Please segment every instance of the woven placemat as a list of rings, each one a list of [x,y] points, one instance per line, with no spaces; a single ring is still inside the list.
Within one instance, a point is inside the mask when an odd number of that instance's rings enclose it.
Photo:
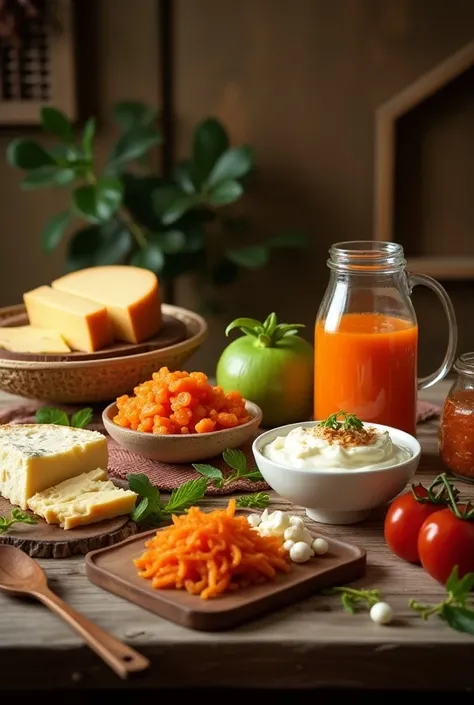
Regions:
[[[154,486],[163,491],[171,491],[184,482],[199,476],[191,464],[165,464],[145,458],[122,448],[112,439],[107,434],[101,421],[102,407],[97,406],[94,410],[94,420],[87,428],[100,431],[107,435],[109,448],[109,475],[117,479],[125,480],[128,473],[143,473],[147,475]],[[0,424],[10,423],[14,424],[35,423],[35,412],[45,403],[37,402],[26,402],[22,404],[9,406],[0,410]],[[227,485],[225,490],[208,485],[207,495],[227,494],[234,492],[256,492],[268,489],[268,485],[264,482],[251,482],[247,480],[237,480]],[[418,422],[422,422],[439,415],[440,410],[438,406],[421,401],[418,405]],[[253,440],[263,431],[257,431],[254,437],[240,448],[246,454],[249,467],[255,465],[251,449]],[[227,468],[221,456],[205,461],[225,471]],[[60,408],[70,415],[82,407],[60,405]]]

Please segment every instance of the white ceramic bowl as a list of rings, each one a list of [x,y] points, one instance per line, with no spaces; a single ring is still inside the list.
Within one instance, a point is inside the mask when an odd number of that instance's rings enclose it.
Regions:
[[[354,469],[346,470],[342,469],[332,470],[320,469],[312,471],[285,466],[270,460],[263,455],[262,449],[279,436],[285,436],[296,427],[313,427],[318,422],[312,421],[287,425],[270,430],[257,437],[252,448],[256,463],[267,483],[282,497],[298,505],[305,507],[308,517],[318,522],[328,524],[352,524],[366,519],[372,509],[388,502],[403,490],[415,473],[421,456],[421,448],[419,442],[409,434],[391,427],[375,424],[369,425],[382,430],[388,430],[393,442],[408,449],[412,457],[401,463],[379,469],[358,470]]]

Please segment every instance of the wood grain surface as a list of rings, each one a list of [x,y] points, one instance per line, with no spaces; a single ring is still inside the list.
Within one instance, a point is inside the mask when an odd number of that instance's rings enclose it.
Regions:
[[[228,687],[237,688],[366,688],[438,690],[474,688],[474,638],[452,630],[439,620],[422,621],[408,606],[410,596],[433,603],[443,598],[443,588],[416,566],[406,564],[393,556],[385,546],[382,535],[383,508],[362,524],[343,527],[323,527],[329,535],[362,545],[367,551],[367,574],[353,584],[361,587],[379,588],[396,612],[396,620],[388,626],[375,625],[364,611],[352,616],[343,611],[337,597],[313,596],[229,631],[214,633],[192,631],[166,620],[97,587],[86,578],[84,558],[39,561],[48,574],[51,587],[78,610],[150,658],[153,664],[147,673],[124,686],[99,661],[64,624],[39,605],[0,595],[0,658],[3,688],[51,688],[73,688],[168,688]],[[427,481],[443,470],[437,451],[438,422],[430,421],[419,426],[419,437],[423,447],[423,457],[415,480]],[[423,393],[423,398],[440,403],[447,392],[451,382],[444,382]],[[225,496],[206,499],[205,506],[223,506],[226,502]],[[288,504],[272,494],[272,508],[288,509]],[[457,483],[464,495],[474,497],[474,487]],[[292,506],[291,511],[304,516],[304,509]],[[13,401],[2,395],[4,404]]]
[[[66,531],[57,525],[47,523],[42,519],[38,517],[38,523],[33,525],[21,523],[14,524],[8,533],[0,535],[0,542],[18,547],[34,558],[54,558],[61,559],[76,555],[84,555],[90,551],[112,545],[123,540],[136,533],[136,525],[130,521],[128,515],[105,520],[97,523],[78,527]],[[0,515],[9,515],[12,507],[9,501],[0,496]]]

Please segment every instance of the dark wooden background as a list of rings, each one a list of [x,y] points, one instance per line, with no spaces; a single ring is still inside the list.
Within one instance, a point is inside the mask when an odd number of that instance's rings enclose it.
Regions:
[[[303,253],[275,253],[266,270],[249,273],[221,293],[228,313],[210,320],[211,337],[207,345],[192,359],[192,365],[212,372],[224,341],[223,328],[236,315],[266,316],[273,309],[284,319],[306,323],[308,338],[328,276],[325,262],[330,244],[340,240],[373,238],[374,156],[375,114],[377,107],[474,38],[474,2],[470,0],[180,0],[162,3],[151,0],[96,0],[96,14],[98,50],[96,76],[101,131],[98,142],[99,154],[106,154],[111,139],[110,114],[112,104],[119,99],[140,99],[159,106],[166,98],[166,114],[172,116],[172,148],[168,159],[187,155],[193,126],[206,115],[217,114],[225,121],[235,142],[248,141],[257,148],[258,174],[244,205],[252,214],[263,237],[287,226],[302,228],[310,234],[310,249]],[[412,254],[424,253],[473,255],[474,111],[473,71],[468,73],[400,122],[399,171],[397,175],[397,235]],[[0,214],[1,305],[17,303],[25,289],[42,283],[61,271],[63,252],[50,256],[41,254],[38,234],[43,221],[63,206],[62,194],[23,194],[18,189],[19,175],[0,161],[0,186],[4,201]],[[430,372],[443,356],[446,334],[441,311],[432,294],[417,290],[414,296],[421,327],[420,372]],[[474,327],[470,324],[473,299],[472,281],[444,282],[453,298],[460,325],[460,351],[474,349]],[[177,303],[192,308],[197,304],[192,281],[182,281],[177,289]],[[163,4],[172,10],[171,35],[163,24]],[[2,150],[12,135],[0,133]],[[170,39],[163,56],[163,35]]]

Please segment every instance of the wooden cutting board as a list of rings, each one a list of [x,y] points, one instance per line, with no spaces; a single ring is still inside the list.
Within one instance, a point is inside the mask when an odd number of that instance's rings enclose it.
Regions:
[[[361,547],[326,537],[329,545],[329,552],[323,556],[313,558],[305,564],[292,564],[292,572],[280,576],[273,582],[252,586],[243,590],[206,601],[183,590],[154,590],[149,581],[138,576],[132,560],[142,554],[146,540],[156,534],[156,529],[127,539],[119,544],[89,553],[85,558],[86,574],[93,583],[171,621],[195,630],[214,631],[231,628],[244,621],[302,599],[322,589],[342,585],[361,577],[365,573],[366,553]],[[316,536],[322,535],[311,531]]]
[[[67,531],[56,525],[50,525],[38,517],[38,524],[32,525],[19,523],[14,525],[5,533],[0,535],[0,542],[16,546],[35,558],[65,558],[74,555],[84,555],[90,551],[117,543],[136,533],[137,527],[127,515],[106,520],[95,524],[73,528]],[[10,502],[0,496],[0,515],[9,516],[12,509]]]

